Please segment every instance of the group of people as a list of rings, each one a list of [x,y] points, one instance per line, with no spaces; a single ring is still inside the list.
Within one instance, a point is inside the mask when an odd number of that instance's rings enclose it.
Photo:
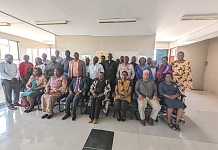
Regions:
[[[53,115],[53,109],[58,98],[67,93],[66,104],[66,113],[62,120],[64,120],[72,115],[72,121],[76,120],[76,109],[79,101],[85,97],[91,100],[90,105],[89,123],[97,124],[102,104],[105,99],[110,99],[111,105],[115,107],[117,114],[117,121],[126,121],[126,112],[128,108],[128,104],[133,101],[132,96],[135,93],[137,97],[136,105],[139,111],[141,124],[145,127],[145,109],[148,103],[152,107],[152,111],[147,118],[147,122],[152,126],[154,121],[157,117],[162,105],[166,106],[167,110],[168,122],[170,128],[176,130],[180,130],[179,124],[179,120],[183,113],[185,106],[184,102],[178,98],[188,89],[192,89],[192,77],[190,63],[184,59],[184,52],[178,52],[176,61],[171,64],[168,64],[168,57],[162,57],[162,63],[157,66],[156,61],[149,58],[146,64],[146,58],[142,57],[139,60],[139,64],[136,63],[137,57],[133,56],[129,64],[129,56],[121,56],[119,60],[114,61],[111,53],[108,54],[108,59],[106,60],[105,56],[101,56],[101,62],[99,63],[99,58],[95,56],[91,65],[90,63],[90,59],[86,58],[85,62],[79,59],[79,54],[75,51],[73,59],[70,55],[70,50],[65,51],[66,58],[60,58],[58,49],[54,52],[56,56],[51,56],[51,60],[49,61],[46,54],[42,54],[42,58],[37,57],[35,61],[36,63],[34,66],[29,60],[29,55],[23,55],[24,62],[20,63],[18,67],[13,62],[13,56],[9,54],[5,54],[5,61],[0,63],[0,76],[2,85],[4,92],[6,103],[9,109],[14,110],[16,106],[20,106],[19,101],[19,97],[21,96],[22,103],[24,103],[27,108],[24,112],[28,113],[32,111],[34,107],[36,97],[41,95],[41,103],[42,111],[44,114],[41,118],[45,118],[50,119]],[[171,115],[176,108],[177,112],[177,118],[174,125],[171,121]],[[12,103],[12,90],[14,95],[14,100]],[[71,102],[73,103],[72,110],[71,109]],[[161,97],[161,102],[159,102],[159,97]],[[24,92],[20,95],[20,91]]]

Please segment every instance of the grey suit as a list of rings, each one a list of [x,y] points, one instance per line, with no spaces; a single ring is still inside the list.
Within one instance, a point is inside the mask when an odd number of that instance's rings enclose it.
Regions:
[[[69,86],[69,91],[74,93],[74,95],[70,96],[67,97],[66,102],[66,112],[69,116],[70,114],[70,103],[73,102],[73,104],[72,115],[75,116],[76,112],[76,108],[79,100],[83,97],[83,92],[86,91],[88,86],[87,85],[86,78],[80,78],[79,84],[79,88],[81,92],[82,91],[79,96],[75,96],[76,93],[74,91],[76,86],[77,80],[77,78],[73,78],[70,85]]]

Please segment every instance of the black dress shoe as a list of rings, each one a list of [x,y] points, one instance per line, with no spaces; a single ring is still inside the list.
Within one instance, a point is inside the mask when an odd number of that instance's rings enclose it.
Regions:
[[[121,121],[121,117],[119,115],[117,118],[117,121]]]
[[[25,112],[25,113],[29,110],[27,109],[23,111]]]
[[[32,111],[32,109],[29,109],[25,112],[28,113]]]
[[[48,114],[47,119],[51,119],[53,115],[49,115]]]
[[[66,119],[71,115],[67,114],[61,119],[64,120]]]
[[[122,117],[122,121],[123,123],[126,119],[126,117]]]
[[[75,121],[76,120],[76,116],[73,116],[72,119],[72,121]]]
[[[47,117],[48,115],[49,114],[44,114],[41,118],[43,119]]]

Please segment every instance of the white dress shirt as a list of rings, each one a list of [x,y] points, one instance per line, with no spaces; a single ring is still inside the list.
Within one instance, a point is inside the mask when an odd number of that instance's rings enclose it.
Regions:
[[[93,64],[89,65],[89,68],[90,78],[94,80],[96,77],[97,79],[100,72],[104,72],[104,69],[102,65],[97,63],[95,65]]]
[[[17,65],[12,62],[10,65],[8,62],[4,61],[0,63],[0,77],[1,79],[10,80],[13,78],[17,78],[18,80],[19,76],[19,72],[17,68]]]
[[[89,63],[88,67],[86,64],[86,77],[88,77],[88,74],[90,71],[89,72],[90,68],[89,69],[90,65]]]
[[[151,69],[153,76],[155,82],[156,79],[156,66],[155,68],[151,68]]]

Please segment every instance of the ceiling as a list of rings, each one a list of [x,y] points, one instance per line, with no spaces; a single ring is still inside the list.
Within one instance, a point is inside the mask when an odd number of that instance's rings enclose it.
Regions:
[[[183,15],[194,14],[218,14],[218,0],[212,0],[209,1],[205,0],[133,0],[135,1],[127,0],[81,0],[37,0],[33,1],[25,0],[8,0],[1,3],[0,8],[1,11],[36,26],[35,27],[21,21],[0,13],[0,22],[9,22],[13,25],[9,27],[0,27],[0,31],[20,36],[42,42],[46,40],[54,41],[54,37],[53,33],[57,35],[80,35],[103,36],[114,36],[137,35],[156,35],[156,41],[176,41],[186,36],[197,32],[218,23],[217,21],[180,21],[180,19]],[[135,17],[138,19],[136,23],[103,24],[98,24],[97,19],[118,18],[133,18]],[[70,22],[66,25],[38,26],[35,25],[35,21],[50,21],[54,20],[66,20]]]

